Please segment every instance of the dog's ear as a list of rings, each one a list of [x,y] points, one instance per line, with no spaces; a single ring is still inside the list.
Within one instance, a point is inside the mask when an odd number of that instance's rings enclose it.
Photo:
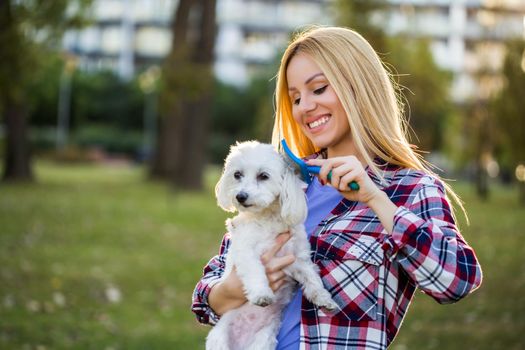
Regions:
[[[228,185],[229,181],[228,174],[224,170],[221,177],[216,185],[215,190],[218,205],[226,211],[230,212],[234,212],[235,208],[233,204],[231,196],[227,192]]]
[[[292,226],[303,222],[306,218],[307,212],[307,208],[305,194],[302,188],[302,183],[291,167],[286,167],[283,180],[281,186],[280,196],[281,214],[286,223]]]

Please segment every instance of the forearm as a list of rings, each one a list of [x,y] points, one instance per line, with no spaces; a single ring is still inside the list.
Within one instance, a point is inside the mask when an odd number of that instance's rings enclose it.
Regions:
[[[211,290],[208,298],[209,304],[212,309],[216,314],[220,316],[227,312],[231,310],[239,307],[247,301],[245,296],[240,286],[232,286],[232,284],[227,278],[214,286]]]
[[[390,234],[393,232],[394,222],[394,217],[397,207],[390,199],[385,192],[379,191],[377,195],[372,198],[367,204],[375,213],[378,217],[381,223],[388,233]]]

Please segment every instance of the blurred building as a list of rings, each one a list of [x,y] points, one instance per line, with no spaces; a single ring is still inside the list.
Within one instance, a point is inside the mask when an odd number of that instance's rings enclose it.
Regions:
[[[520,38],[525,40],[525,0],[389,0],[390,6],[385,23],[387,32],[394,34],[402,33],[410,37],[418,37],[430,39],[432,52],[436,62],[439,66],[453,72],[454,80],[451,93],[456,102],[462,102],[474,98],[487,98],[502,87],[501,70],[505,55],[505,40],[512,38]]]
[[[64,48],[78,57],[81,68],[87,70],[109,69],[117,71],[122,78],[129,78],[146,66],[159,63],[170,49],[171,41],[170,22],[179,0],[94,0],[93,11],[94,24],[81,31],[69,31],[64,38]],[[332,23],[325,4],[331,0],[217,0],[217,18],[218,26],[215,71],[217,77],[225,82],[241,86],[247,84],[254,70],[273,61],[289,39],[289,33],[304,25],[313,23],[322,24]]]
[[[389,34],[403,33],[411,37],[422,37],[430,39],[432,52],[438,65],[455,73],[452,96],[458,103],[473,97],[486,97],[501,86],[500,70],[505,52],[504,40],[513,37],[524,37],[525,0],[388,0],[389,6],[387,13],[378,15],[377,20]],[[94,24],[81,31],[70,31],[64,37],[64,48],[78,57],[81,68],[86,70],[111,69],[116,71],[124,78],[129,78],[147,66],[159,63],[168,52],[171,44],[170,22],[178,0],[95,0],[93,7]],[[288,40],[290,32],[308,24],[330,24],[334,22],[330,10],[331,0],[217,0],[217,14],[218,28],[215,70],[216,76],[224,82],[242,86],[248,82],[251,76],[258,68],[274,61]]]

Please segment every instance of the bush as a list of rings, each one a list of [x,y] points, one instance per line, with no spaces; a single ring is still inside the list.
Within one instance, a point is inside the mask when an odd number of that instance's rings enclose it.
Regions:
[[[56,142],[56,136],[57,130],[53,127],[43,127],[39,128],[31,128],[29,132],[29,140],[32,151],[33,150],[41,152],[42,151],[48,151],[55,148]]]
[[[123,130],[113,126],[103,125],[90,125],[81,127],[74,133],[74,143],[82,148],[98,148],[110,153],[125,154],[134,157],[140,152],[142,144],[142,133],[139,131]]]

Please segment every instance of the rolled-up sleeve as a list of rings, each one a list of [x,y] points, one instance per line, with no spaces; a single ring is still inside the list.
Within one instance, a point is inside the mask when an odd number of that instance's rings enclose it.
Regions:
[[[383,248],[389,257],[396,260],[420,289],[440,303],[453,303],[464,297],[479,287],[482,281],[482,271],[474,251],[463,238],[456,225],[441,180],[426,175],[414,189],[413,200],[406,206],[401,206],[395,211],[393,232],[385,241]]]
[[[192,305],[192,310],[196,315],[198,322],[205,324],[214,325],[218,322],[219,316],[210,308],[208,300],[209,294],[213,286],[219,282],[225,270],[226,256],[230,243],[229,233],[223,237],[219,254],[211,259],[204,268],[202,277],[198,282],[193,292]]]

